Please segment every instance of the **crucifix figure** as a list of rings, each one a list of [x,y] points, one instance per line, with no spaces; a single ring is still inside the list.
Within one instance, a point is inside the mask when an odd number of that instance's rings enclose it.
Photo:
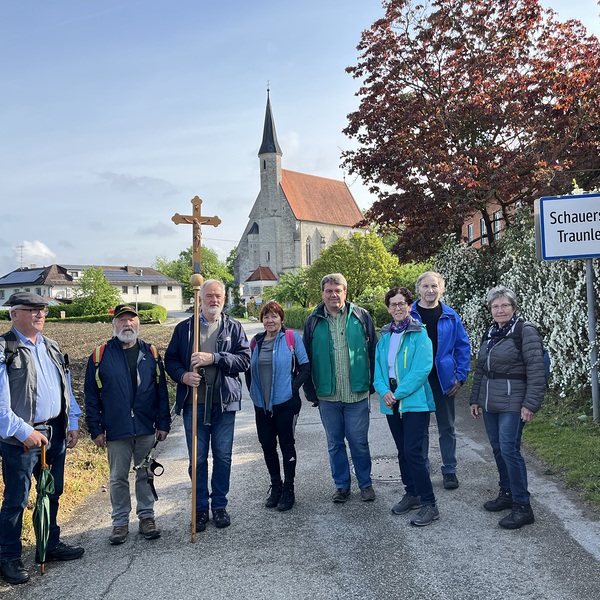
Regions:
[[[185,223],[193,225],[193,243],[192,247],[193,255],[193,274],[199,274],[201,270],[201,225],[211,225],[216,227],[222,223],[218,216],[210,217],[201,216],[201,208],[202,200],[196,195],[191,201],[193,208],[192,215],[181,215],[177,213],[172,217],[172,221],[176,224],[180,224]]]

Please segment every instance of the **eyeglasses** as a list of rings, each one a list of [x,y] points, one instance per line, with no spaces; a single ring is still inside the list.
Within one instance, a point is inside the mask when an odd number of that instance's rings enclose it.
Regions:
[[[402,308],[403,308],[409,305],[405,302],[395,302],[389,304],[389,308],[393,309]]]
[[[504,304],[497,305],[493,305],[491,306],[491,310],[500,310],[498,309],[506,310],[512,307],[513,306],[509,303],[502,303]]]
[[[39,316],[40,312],[43,316],[47,316],[49,312],[49,308],[16,308],[12,310],[14,310],[25,311],[30,313],[32,317]]]

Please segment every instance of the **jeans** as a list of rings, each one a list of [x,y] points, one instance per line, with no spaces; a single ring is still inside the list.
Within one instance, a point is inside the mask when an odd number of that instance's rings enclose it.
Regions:
[[[140,464],[145,458],[152,448],[156,439],[154,434],[107,442],[107,451],[110,473],[110,496],[112,508],[112,523],[114,527],[128,525],[131,508],[131,500],[129,482],[129,473],[132,466],[132,458],[134,466]],[[148,482],[146,469],[137,469],[135,478],[136,512],[139,519],[154,517],[154,498],[151,487]]]
[[[454,397],[448,396],[443,393],[437,374],[433,377],[429,377],[429,381],[433,394],[436,410],[435,412],[439,436],[439,444],[442,461],[441,471],[443,475],[447,474],[456,473],[457,462],[456,455],[455,412],[455,401]],[[428,471],[429,471],[429,460],[428,456],[429,446],[429,417],[428,424],[423,443],[423,451]]]
[[[521,504],[529,504],[529,493],[527,487],[527,474],[525,462],[520,452],[521,438],[524,423],[521,419],[520,413],[493,413],[483,410],[483,416],[484,422],[499,473],[499,487],[503,489],[511,489],[513,502]]]
[[[40,471],[41,448],[33,448],[25,453],[23,446],[0,442],[2,461],[2,475],[5,486],[2,506],[0,510],[0,564],[21,558],[22,550],[21,540],[23,513],[27,505],[33,474],[37,477]],[[55,419],[56,426],[52,427],[51,440],[47,447],[46,461],[51,467],[50,471],[54,478],[55,492],[49,495],[50,507],[50,527],[48,549],[53,550],[60,542],[60,529],[57,523],[57,516],[59,501],[64,485],[64,469],[66,450],[65,433],[60,419]]]
[[[350,488],[351,477],[345,439],[347,439],[359,486],[362,489],[372,485],[371,474],[371,459],[368,441],[369,418],[370,414],[369,400],[366,398],[356,403],[346,403],[339,401],[334,402],[321,400],[319,404],[320,417],[326,434],[331,469],[333,478],[336,488]]]
[[[196,511],[209,511],[209,498],[212,510],[224,509],[227,505],[227,495],[229,491],[235,419],[235,412],[222,412],[220,401],[212,405],[211,425],[204,425],[204,404],[198,404],[197,427],[196,503]],[[191,478],[192,470],[192,403],[186,403],[183,408],[183,419],[190,462],[188,471]],[[212,452],[213,466],[211,480],[211,492],[209,496],[208,477],[208,459],[209,445]]]
[[[431,481],[422,451],[423,447],[423,438],[426,434],[429,423],[429,412],[409,412],[398,415],[396,403],[394,413],[386,416],[388,424],[398,451],[398,456],[400,471],[406,493],[412,496],[419,496],[422,504],[435,504],[435,497]]]
[[[281,473],[279,456],[277,450],[277,445],[279,441],[283,462],[283,471],[286,484],[293,486],[297,459],[294,434],[300,408],[299,403],[295,398],[273,406],[273,412],[265,412],[263,408],[255,407],[255,417],[258,437],[262,448],[266,464],[272,484],[281,485]]]

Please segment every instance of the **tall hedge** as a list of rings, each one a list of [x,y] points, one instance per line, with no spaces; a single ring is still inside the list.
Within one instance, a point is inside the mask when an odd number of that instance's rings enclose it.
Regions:
[[[532,216],[527,209],[519,209],[515,216],[515,224],[492,249],[475,250],[464,245],[450,242],[435,258],[435,269],[442,273],[446,281],[446,292],[443,299],[459,313],[469,334],[473,351],[477,350],[483,331],[491,322],[491,316],[485,305],[486,291],[497,285],[503,285],[515,291],[519,303],[518,314],[538,324],[551,358],[551,385],[563,396],[580,392],[589,393],[591,386],[590,346],[588,333],[585,260],[540,261],[535,257],[535,235]],[[600,297],[600,260],[593,259],[594,298]],[[595,303],[596,323],[600,324],[598,302]]]

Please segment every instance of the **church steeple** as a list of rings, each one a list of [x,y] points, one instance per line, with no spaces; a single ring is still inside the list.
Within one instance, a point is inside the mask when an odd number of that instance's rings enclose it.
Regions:
[[[270,98],[270,88],[267,86],[267,101],[264,124],[262,142],[258,153],[259,157],[263,154],[277,154],[278,156],[282,156],[282,152],[278,143],[274,120],[271,107]]]

